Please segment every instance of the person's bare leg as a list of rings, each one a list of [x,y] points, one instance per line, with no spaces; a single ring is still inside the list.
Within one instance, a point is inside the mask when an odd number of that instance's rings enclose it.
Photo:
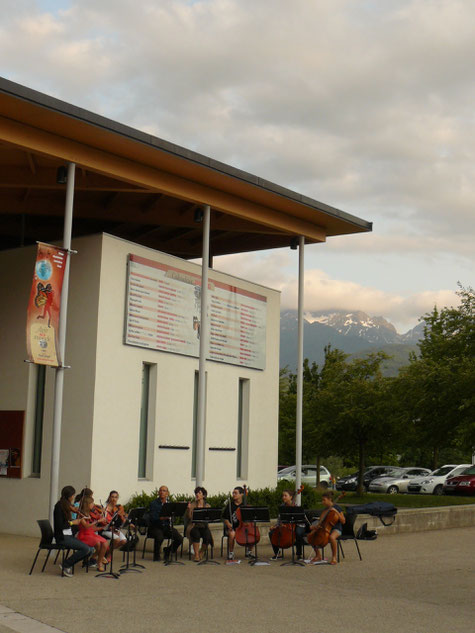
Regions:
[[[195,562],[197,562],[200,560],[199,547],[199,543],[193,542],[194,558]]]
[[[322,560],[322,556],[321,555],[320,550],[318,547],[314,547],[315,556],[311,559],[311,561],[312,563],[321,561]]]
[[[332,557],[331,564],[337,564],[337,540],[339,535],[337,533],[333,532],[330,535],[330,542],[332,553]]]

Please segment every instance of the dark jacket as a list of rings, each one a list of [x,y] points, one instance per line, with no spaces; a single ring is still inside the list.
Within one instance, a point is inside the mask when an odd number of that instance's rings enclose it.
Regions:
[[[63,530],[72,528],[71,527],[68,520],[65,515],[59,500],[54,507],[54,534],[56,542],[59,543],[64,540]]]

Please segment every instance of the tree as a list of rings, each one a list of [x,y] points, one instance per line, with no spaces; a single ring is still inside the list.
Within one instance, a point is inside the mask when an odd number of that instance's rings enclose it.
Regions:
[[[401,370],[399,380],[399,391],[405,394],[405,399],[400,401],[406,417],[406,423],[415,427],[415,441],[421,446],[431,448],[432,468],[438,467],[440,450],[450,447],[458,447],[473,451],[475,440],[475,294],[472,288],[465,289],[459,285],[460,306],[456,308],[445,308],[439,311],[435,307],[431,313],[424,315],[425,326],[423,339],[419,342],[419,354],[411,357],[409,365]]]
[[[390,419],[392,392],[392,379],[383,377],[380,367],[387,356],[381,352],[370,354],[365,359],[354,359],[350,363],[341,351],[328,349],[326,353],[325,363],[322,369],[318,400],[321,410],[325,412],[325,420],[319,430],[320,436],[324,435],[329,449],[335,454],[343,457],[356,454],[358,458],[358,491],[362,493],[364,472],[368,454],[372,451],[380,451],[383,444],[389,446],[395,431]]]

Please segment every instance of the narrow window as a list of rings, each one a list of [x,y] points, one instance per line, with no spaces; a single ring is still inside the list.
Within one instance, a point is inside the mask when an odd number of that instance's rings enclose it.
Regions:
[[[156,383],[156,366],[148,363],[142,363],[142,382],[141,401],[140,420],[139,443],[138,468],[138,479],[152,479],[153,453],[153,448],[155,425],[155,407],[156,395],[155,391]]]
[[[237,456],[236,475],[238,479],[247,479],[248,475],[248,447],[249,425],[249,397],[250,383],[249,379],[240,378],[238,385],[238,401]]]
[[[41,474],[42,443],[43,437],[43,423],[44,411],[45,393],[46,371],[46,365],[35,365],[36,370],[35,391],[34,426],[32,460],[32,470],[31,475],[39,477]]]

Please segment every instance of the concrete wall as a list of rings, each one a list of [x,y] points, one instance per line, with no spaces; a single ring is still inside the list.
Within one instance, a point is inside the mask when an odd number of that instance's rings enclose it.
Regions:
[[[198,368],[198,359],[123,344],[127,257],[130,252],[153,260],[156,255],[155,251],[109,236],[103,236],[102,257],[92,458],[92,486],[104,496],[111,489],[118,489],[124,502],[135,492],[152,490],[165,482],[172,492],[192,492],[195,483],[191,476],[191,450],[158,449],[159,444],[192,446],[194,387],[194,375]],[[249,470],[245,482],[254,488],[274,484],[277,462],[279,337],[280,293],[240,280],[244,288],[267,296],[266,367],[264,371],[243,368],[211,361],[207,363],[207,410],[205,484],[210,493],[228,490],[236,485],[236,452],[208,451],[209,447],[237,447],[238,387],[239,378],[250,379],[249,454]],[[152,473],[150,479],[137,479],[142,368],[143,362],[156,364],[156,401],[152,417],[154,421],[152,455]],[[169,263],[199,275],[200,266],[169,256]],[[232,277],[212,271],[213,276],[229,283]]]
[[[409,508],[399,509],[394,523],[389,526],[383,526],[378,518],[362,515],[358,515],[355,525],[356,531],[365,521],[368,525],[368,529],[376,529],[379,536],[400,533],[420,532],[420,531],[467,527],[475,526],[475,504],[468,505],[446,506],[430,508]]]
[[[37,535],[36,519],[48,517],[52,421],[55,369],[46,368],[46,387],[43,432],[41,477],[31,476],[33,437],[33,419],[35,404],[34,376],[36,368],[24,362],[26,355],[25,329],[27,305],[32,281],[36,252],[36,246],[0,252],[0,295],[7,298],[0,313],[0,338],[2,353],[0,357],[0,409],[26,410],[23,450],[23,480],[0,478],[0,531]],[[90,481],[90,472],[95,366],[101,236],[76,240],[72,246],[79,251],[71,259],[71,286],[65,364],[72,366],[65,376],[60,475],[60,487],[70,484],[79,489]]]

